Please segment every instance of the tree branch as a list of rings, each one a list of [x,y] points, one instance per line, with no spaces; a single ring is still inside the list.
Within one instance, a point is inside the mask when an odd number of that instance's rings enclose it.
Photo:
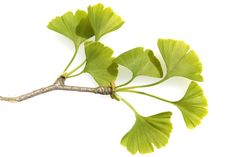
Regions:
[[[29,93],[24,94],[16,97],[4,97],[0,96],[0,100],[2,101],[15,102],[20,102],[36,96],[49,92],[56,90],[77,91],[78,92],[88,92],[97,94],[108,95],[112,95],[113,91],[112,87],[104,87],[100,86],[95,88],[87,87],[69,86],[68,86],[64,84],[65,80],[65,77],[61,76],[53,83],[53,84],[46,87],[41,88],[33,91]]]

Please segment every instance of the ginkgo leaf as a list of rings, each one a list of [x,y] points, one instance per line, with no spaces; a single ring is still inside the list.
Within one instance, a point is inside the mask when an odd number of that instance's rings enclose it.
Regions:
[[[87,39],[93,36],[94,36],[94,32],[89,20],[88,16],[89,15],[85,14],[81,17],[81,19],[76,29],[76,31],[77,35]]]
[[[117,69],[117,64],[113,62],[113,58],[114,60],[113,56],[112,58],[113,50],[109,48],[98,42],[86,42],[85,45],[86,65],[85,64],[84,72],[88,72],[95,80],[100,86],[109,86],[111,82],[115,81],[118,72]]]
[[[88,9],[88,14],[91,25],[95,33],[96,42],[98,40],[104,35],[115,30],[116,30],[122,26],[124,22],[120,16],[116,15],[110,7],[104,8],[104,6],[100,3],[93,6],[89,6]]]
[[[144,48],[140,47],[138,47],[130,50],[122,54],[115,59],[115,62],[127,68],[132,72],[134,78],[141,75],[153,77],[162,77],[163,75],[162,69],[159,61],[154,55],[152,51],[150,50],[144,50]]]
[[[178,76],[185,77],[192,80],[199,81],[203,81],[203,79],[201,75],[202,69],[202,65],[197,55],[194,51],[190,49],[190,46],[183,42],[184,41],[169,39],[159,39],[158,42],[158,46],[167,68],[167,71],[166,78],[169,78],[174,76]]]
[[[87,13],[81,10],[78,10],[75,14],[75,16],[72,12],[68,12],[64,14],[65,15],[59,17],[59,16],[55,18],[48,24],[48,28],[57,32],[67,37],[73,41],[76,47],[78,47],[87,37],[87,32],[82,32],[77,30],[78,25],[79,26],[82,27],[89,26],[86,19],[88,19]],[[88,31],[88,37],[92,36],[91,35],[89,28]],[[83,29],[83,31],[87,31],[87,29]],[[79,33],[77,35],[77,32],[81,32]],[[81,35],[82,33],[82,36],[78,36]]]
[[[172,113],[170,112],[165,112],[148,117],[144,117],[139,115],[136,116],[136,121],[134,125],[128,133],[122,138],[121,143],[123,145],[127,147],[128,151],[134,154],[138,152],[142,154],[150,153],[154,151],[154,149],[153,145],[158,148],[165,146],[168,142],[169,137],[172,130],[172,125],[170,120]]]
[[[174,103],[180,110],[182,114],[187,127],[190,128],[194,128],[201,123],[202,118],[207,115],[208,112],[207,107],[207,100],[203,93],[203,91],[200,86],[196,83],[195,82],[191,82],[183,98],[180,100]]]

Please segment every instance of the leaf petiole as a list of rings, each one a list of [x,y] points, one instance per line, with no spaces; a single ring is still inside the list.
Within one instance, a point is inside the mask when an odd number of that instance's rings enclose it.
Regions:
[[[77,54],[80,44],[79,44],[77,47],[75,43],[75,50],[73,55],[71,59],[66,67],[63,72],[63,73],[67,73],[66,72],[74,60]]]
[[[167,80],[168,78],[169,77],[164,77],[164,78],[157,82],[149,84],[136,86],[132,86],[123,88],[120,88],[116,90],[117,92],[119,91],[130,90],[128,89],[142,88],[150,87],[156,85],[157,85]],[[119,87],[118,85],[117,87]]]
[[[139,114],[131,104],[126,100],[119,95],[115,93],[115,96],[120,100],[126,104],[135,114],[137,117]]]
[[[157,96],[147,93],[139,91],[126,89],[127,90],[119,90],[119,92],[128,92],[140,94],[154,98],[165,102],[173,104],[175,102],[167,100]]]
[[[86,60],[84,60],[84,61],[71,71],[67,73],[67,76],[70,76],[71,75],[84,65],[86,62]]]
[[[135,78],[135,77],[136,76],[132,75],[131,79],[128,81],[118,86],[115,87],[118,88],[119,88],[127,85],[132,82]]]
[[[82,74],[83,73],[85,72],[83,71],[82,71],[78,73],[73,75],[68,75],[67,78],[70,78],[78,76]]]

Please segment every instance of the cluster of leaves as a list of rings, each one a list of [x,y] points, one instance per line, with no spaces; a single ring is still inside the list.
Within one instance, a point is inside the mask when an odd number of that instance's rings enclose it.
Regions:
[[[167,71],[163,72],[160,62],[155,56],[152,50],[139,47],[127,51],[115,58],[113,56],[113,50],[99,42],[100,38],[106,34],[120,28],[124,23],[121,17],[114,13],[111,8],[105,8],[101,3],[93,6],[88,6],[88,11],[78,10],[76,13],[68,12],[61,16],[54,19],[48,24],[48,28],[57,32],[67,37],[72,40],[75,46],[75,51],[71,60],[64,70],[62,75],[67,78],[74,77],[87,72],[92,76],[99,86],[110,86],[110,84],[114,82],[118,74],[118,64],[127,68],[132,72],[132,78],[125,83],[117,86],[114,89],[113,97],[123,102],[132,109],[135,114],[136,120],[135,124],[121,140],[121,144],[127,147],[128,151],[134,154],[138,152],[142,154],[149,153],[154,151],[154,146],[158,148],[165,146],[168,142],[169,137],[172,130],[172,125],[170,120],[172,113],[168,112],[161,113],[147,117],[140,115],[129,102],[119,95],[119,92],[129,92],[149,96],[174,105],[180,110],[184,119],[185,123],[188,128],[194,128],[199,125],[202,119],[207,113],[207,101],[200,86],[194,81],[204,81],[201,75],[202,69],[202,65],[194,50],[190,49],[190,46],[183,41],[170,39],[159,39],[157,44],[164,61]],[[137,89],[153,86],[161,83],[175,76],[182,77],[189,79],[191,82],[184,96],[178,101],[172,101],[164,99],[154,95],[136,90]],[[139,76],[145,76],[157,78],[161,78],[161,80],[155,83],[136,86],[129,86],[127,85]],[[74,69],[67,71],[77,54],[79,46],[83,44],[84,46],[86,59]],[[75,73],[82,67],[84,68],[79,73]]]

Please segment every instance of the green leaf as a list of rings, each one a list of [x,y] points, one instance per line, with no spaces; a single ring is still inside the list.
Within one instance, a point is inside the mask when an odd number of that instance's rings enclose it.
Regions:
[[[190,49],[189,45],[188,45],[182,41],[178,40],[168,39],[159,39],[158,42],[158,46],[167,68],[167,71],[166,78],[169,78],[174,76],[178,76],[185,77],[192,80],[199,81],[203,81],[203,79],[201,75],[202,69],[202,65],[197,55],[194,51]]]
[[[104,35],[108,33],[116,30],[122,26],[124,22],[120,16],[116,15],[110,7],[106,8],[101,4],[100,3],[93,6],[89,6],[88,9],[88,14],[91,25],[95,33],[96,42],[97,41]]]
[[[98,42],[86,42],[85,44],[85,48],[86,60],[87,62],[84,69],[84,72],[88,72],[95,80],[99,85],[104,86],[109,86],[111,82],[115,81],[118,72],[117,69],[117,64],[113,62],[113,58],[114,60],[113,56],[112,58],[113,50],[109,48]]]
[[[77,35],[82,37],[86,39],[90,38],[90,37],[94,36],[94,32],[91,25],[87,14],[84,14],[81,18],[81,19],[76,29],[76,31]]]
[[[89,24],[87,24],[87,22],[88,16],[86,12],[79,10],[75,13],[75,16],[72,12],[68,12],[64,14],[65,15],[59,17],[59,16],[55,18],[48,24],[48,28],[57,32],[67,37],[73,41],[76,47],[80,47],[78,46],[87,38],[91,36],[91,32],[89,28]],[[76,30],[79,29],[76,27],[82,28],[82,31],[80,30],[81,31]],[[86,27],[87,25],[88,29],[85,29],[82,27]],[[83,31],[89,31],[87,32],[82,32]],[[80,35],[82,36],[79,36]]]
[[[207,115],[208,112],[207,107],[207,100],[203,93],[203,91],[200,86],[196,83],[195,82],[191,82],[186,92],[186,93],[182,99],[174,103],[180,110],[182,114],[187,127],[190,128],[194,128],[201,123],[202,118]]]
[[[168,142],[169,137],[172,130],[172,125],[170,121],[170,120],[172,113],[170,112],[165,112],[148,117],[144,117],[139,115],[136,116],[136,121],[134,125],[130,131],[122,138],[121,143],[123,145],[127,147],[128,151],[134,154],[138,152],[142,154],[150,153],[154,151],[153,145],[158,148],[165,146]]]
[[[136,77],[141,75],[153,77],[162,77],[163,75],[162,69],[159,61],[154,55],[152,51],[150,50],[144,50],[144,48],[140,47],[138,47],[130,50],[122,54],[115,59],[115,62],[127,68],[133,73],[133,77]]]

